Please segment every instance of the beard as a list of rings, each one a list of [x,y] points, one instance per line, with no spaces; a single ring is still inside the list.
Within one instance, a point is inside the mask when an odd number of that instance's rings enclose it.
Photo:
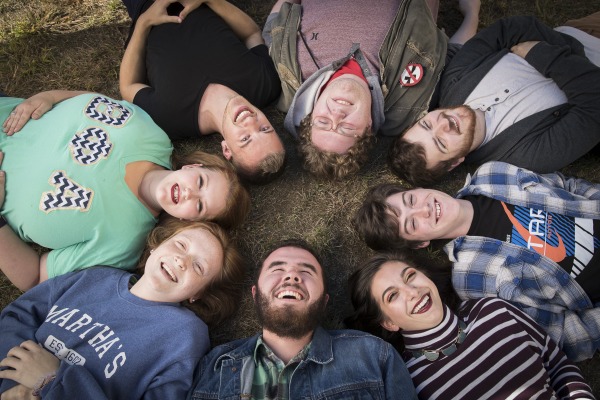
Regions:
[[[327,300],[324,293],[305,309],[299,310],[289,305],[281,307],[276,307],[272,305],[269,297],[263,294],[261,290],[257,287],[257,297],[254,303],[258,319],[263,328],[275,334],[280,337],[295,339],[299,339],[311,332],[320,324],[325,315],[325,308]]]

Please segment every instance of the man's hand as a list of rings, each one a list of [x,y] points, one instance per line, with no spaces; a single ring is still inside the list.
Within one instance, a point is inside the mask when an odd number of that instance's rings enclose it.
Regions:
[[[30,118],[37,120],[44,114],[51,109],[55,103],[52,95],[47,92],[41,92],[27,99],[15,107],[3,124],[3,130],[8,136],[12,136],[15,133],[20,131]]]
[[[32,395],[32,389],[26,387],[22,385],[17,385],[4,392],[0,395],[0,400],[39,400],[38,397]]]
[[[522,42],[518,44],[511,47],[511,52],[519,56],[524,59],[525,59],[528,53],[535,45],[539,43],[539,41],[525,41],[527,42]]]
[[[14,347],[7,353],[7,357],[0,362],[0,366],[13,368],[0,371],[0,378],[13,380],[31,389],[45,377],[57,371],[59,367],[60,363],[59,359],[33,341],[29,340],[22,343],[20,346]]]
[[[140,24],[148,29],[150,27],[159,25],[167,23],[181,23],[183,19],[179,16],[172,16],[168,15],[167,8],[173,3],[177,2],[179,0],[157,0],[143,13],[141,15],[138,20],[138,24]]]
[[[5,171],[1,170],[0,171],[0,209],[1,211],[5,198],[5,184],[6,182]],[[0,151],[0,169],[2,164],[4,153]]]
[[[190,13],[197,8],[202,4],[206,3],[210,3],[211,1],[215,2],[213,1],[215,0],[178,0],[180,4],[184,5],[184,9],[180,12],[179,17],[183,20]]]

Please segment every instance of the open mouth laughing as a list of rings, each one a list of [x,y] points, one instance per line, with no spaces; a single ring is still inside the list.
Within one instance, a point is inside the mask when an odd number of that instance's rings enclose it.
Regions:
[[[435,219],[436,224],[439,220],[441,215],[441,206],[439,202],[437,202],[434,198]]]
[[[178,280],[172,269],[167,265],[165,263],[161,263],[161,269],[171,280],[172,281],[176,283],[178,282]]]
[[[255,113],[248,107],[244,106],[239,109],[235,115],[234,122],[237,124],[241,123],[246,119],[250,117],[254,117]]]
[[[280,300],[294,300],[301,301],[305,299],[305,295],[300,290],[291,288],[290,286],[286,286],[275,293],[275,297]]]
[[[446,114],[446,118],[447,118],[450,124],[455,131],[460,134],[460,125],[458,120],[455,116],[449,115]]]
[[[432,302],[431,298],[429,294],[425,294],[419,301],[415,306],[412,311],[411,314],[421,314],[426,312],[431,308]]]
[[[178,204],[179,203],[180,193],[180,188],[178,184],[174,184],[171,189],[171,197],[174,204]]]

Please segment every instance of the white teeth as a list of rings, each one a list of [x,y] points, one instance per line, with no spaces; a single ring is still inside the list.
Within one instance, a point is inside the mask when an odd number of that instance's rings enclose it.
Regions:
[[[173,282],[177,282],[177,278],[176,277],[172,271],[168,266],[163,263],[161,263],[161,267],[166,271],[171,278]]]
[[[351,105],[351,103],[347,101],[343,100],[336,99],[338,100],[334,100],[338,103],[344,105]]]
[[[174,202],[177,204],[179,201],[179,186],[177,185],[174,191]]]
[[[429,295],[425,295],[413,310],[413,312],[411,313],[415,314],[419,313],[425,306],[429,301],[430,297]]]
[[[301,300],[304,298],[303,297],[300,293],[293,291],[286,290],[288,291],[283,291],[276,295],[278,296],[275,296],[279,299],[284,299],[282,298],[290,297],[294,298],[297,300]]]
[[[441,207],[439,203],[437,202],[435,202],[436,216],[436,220],[439,219],[441,212]]]
[[[245,110],[238,114],[238,115],[235,120],[235,122],[239,122],[241,121],[248,116],[252,115],[252,112],[248,110]]]

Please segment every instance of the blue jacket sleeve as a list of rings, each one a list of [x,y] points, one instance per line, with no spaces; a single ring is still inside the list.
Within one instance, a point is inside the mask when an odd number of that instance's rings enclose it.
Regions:
[[[390,344],[386,343],[386,345],[388,352],[388,356],[383,367],[382,373],[385,386],[385,398],[388,399],[399,398],[399,396],[403,399],[418,399],[417,395],[409,373],[404,362],[398,353]]]

